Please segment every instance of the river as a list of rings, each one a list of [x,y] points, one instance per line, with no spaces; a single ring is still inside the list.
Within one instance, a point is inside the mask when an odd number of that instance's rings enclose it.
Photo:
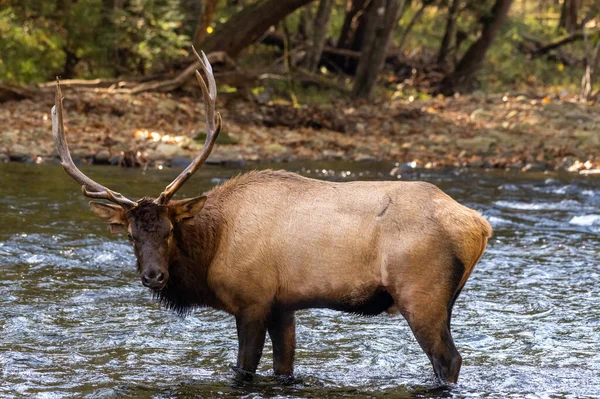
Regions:
[[[95,218],[76,184],[56,165],[0,164],[0,397],[77,398],[137,397],[142,398],[235,397],[385,398],[489,397],[496,398],[547,397],[557,398],[600,397],[600,180],[568,175],[518,174],[494,172],[406,170],[401,179],[431,181],[458,201],[484,214],[496,231],[454,308],[452,333],[464,361],[458,385],[438,389],[431,366],[401,316],[361,317],[328,310],[298,311],[296,379],[284,385],[272,376],[271,346],[268,340],[255,382],[244,385],[234,384],[230,366],[236,362],[237,341],[233,317],[210,309],[200,309],[185,318],[159,307],[138,280],[133,252],[125,237],[110,234],[106,225]],[[158,195],[178,172],[174,170],[127,170],[110,167],[84,168],[92,178],[133,198]],[[308,176],[339,181],[389,179],[390,164],[324,163],[270,165],[296,171]],[[181,196],[195,196],[238,173],[239,169],[205,166],[180,191]]]

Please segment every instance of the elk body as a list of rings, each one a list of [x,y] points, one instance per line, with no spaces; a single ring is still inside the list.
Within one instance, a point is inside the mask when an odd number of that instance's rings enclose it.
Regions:
[[[276,375],[292,375],[295,345],[295,311],[307,308],[328,308],[366,315],[375,315],[385,311],[399,311],[408,322],[418,342],[431,361],[436,376],[444,382],[456,382],[462,361],[451,336],[450,323],[453,304],[483,252],[492,228],[478,213],[459,204],[431,184],[420,182],[325,182],[282,171],[257,171],[238,176],[202,196],[190,199],[172,200],[173,194],[201,165],[209,155],[221,126],[220,115],[214,111],[216,88],[210,65],[204,56],[199,60],[208,79],[208,88],[198,72],[197,76],[205,98],[208,134],[204,148],[182,174],[156,199],[144,198],[134,202],[91,180],[75,167],[69,154],[62,121],[62,97],[57,84],[56,106],[52,110],[54,136],[64,169],[82,186],[85,196],[106,199],[116,204],[90,202],[93,212],[101,219],[109,223],[113,232],[126,231],[133,246],[141,279],[162,303],[180,313],[207,305],[235,316],[239,343],[237,367],[240,372],[254,373],[260,360],[267,332],[272,340],[274,371]]]

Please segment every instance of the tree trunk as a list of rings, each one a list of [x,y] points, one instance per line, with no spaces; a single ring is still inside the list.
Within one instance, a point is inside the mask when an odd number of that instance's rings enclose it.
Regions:
[[[212,21],[216,11],[218,0],[206,0],[204,7],[195,30],[194,35],[193,42],[195,46],[200,47],[207,35],[207,29],[210,25]]]
[[[112,44],[106,48],[108,64],[112,67],[113,76],[116,75],[116,70],[115,65],[118,65],[117,50],[117,46],[115,46],[114,27],[114,20],[115,4],[114,0],[102,0],[101,19],[101,23],[106,36],[101,38]]]
[[[282,24],[283,25],[284,41],[284,60],[285,70],[287,77],[288,87],[291,101],[294,108],[297,108],[299,105],[296,94],[295,84],[292,73],[292,62],[290,54],[290,32],[287,26],[287,20],[284,20]]]
[[[347,0],[346,13],[340,35],[338,40],[337,47],[340,50],[361,51],[366,24],[366,10],[372,0]],[[357,59],[351,57],[338,56],[331,57],[331,61],[339,67],[344,72],[350,74],[354,74],[357,66]]]
[[[259,0],[253,4],[247,6],[241,11],[230,17],[227,22],[217,27],[214,32],[205,39],[202,48],[206,53],[216,51],[225,51],[230,57],[235,59],[244,49],[259,39],[270,27],[278,22],[297,9],[309,3],[314,0]]]
[[[398,49],[402,50],[405,41],[411,31],[416,23],[422,16],[426,8],[434,2],[431,0],[423,0],[422,4],[418,11],[415,13],[407,26],[404,30],[398,44]]]
[[[400,16],[404,8],[405,0],[373,0],[368,9],[367,14],[367,25],[365,30],[365,34],[362,53],[358,65],[352,93],[354,98],[365,98],[369,96],[376,82],[378,74],[382,68],[386,53],[393,29],[397,24]]]
[[[574,33],[578,28],[578,18],[579,0],[564,0],[568,2],[567,3],[566,28],[568,33]]]
[[[582,78],[581,85],[580,99],[583,101],[587,101],[591,99],[593,86],[599,62],[600,40],[598,40],[591,55],[590,50],[589,40],[587,32],[587,28],[583,25],[583,30],[585,45],[585,55],[584,59],[585,63],[585,70]]]
[[[128,62],[132,50],[130,45],[119,42],[116,40],[114,40],[113,66],[117,73],[129,71]],[[120,10],[127,10],[130,6],[130,2],[127,0],[114,0],[113,15],[116,15],[122,11]]]
[[[183,18],[181,21],[181,25],[178,30],[179,34],[185,35],[193,39],[198,25],[201,19],[203,12],[203,1],[197,0],[179,0],[179,7]]]
[[[296,40],[309,40],[312,38],[314,29],[314,18],[312,12],[311,5],[306,5],[300,12],[300,22],[299,20],[297,35]]]
[[[72,79],[75,75],[75,69],[79,61],[79,56],[78,58],[75,52],[69,49],[69,41],[67,41],[67,47],[64,48],[65,56],[65,62],[63,67],[63,71],[61,77],[65,79]]]
[[[344,20],[338,40],[338,48],[348,49],[352,42],[355,35],[356,28],[358,27],[360,20],[364,20],[364,12],[370,1],[371,0],[347,0]]]
[[[461,59],[453,72],[444,78],[440,85],[439,92],[445,95],[450,95],[462,88],[466,87],[481,66],[485,57],[486,53],[492,44],[500,29],[514,0],[496,0],[489,17],[484,20],[482,30],[480,36],[468,49]]]
[[[567,8],[568,0],[563,0],[562,6],[561,7],[561,11],[559,21],[559,23],[557,27],[558,29],[556,30],[560,31],[561,28],[565,29],[567,24]]]
[[[445,66],[448,66],[448,61],[451,54],[453,50],[457,50],[455,45],[452,49],[452,43],[456,36],[457,22],[457,18],[461,0],[453,0],[449,7],[447,20],[445,32],[441,43],[440,48],[438,55],[438,64]]]
[[[305,67],[311,72],[317,71],[325,43],[329,26],[330,18],[334,4],[334,0],[320,0],[316,16],[314,22],[312,36],[309,49],[306,56]]]
[[[580,6],[580,0],[564,0],[562,5],[560,18],[559,23],[559,28],[563,28],[567,30],[568,33],[574,33],[578,28],[578,14]]]

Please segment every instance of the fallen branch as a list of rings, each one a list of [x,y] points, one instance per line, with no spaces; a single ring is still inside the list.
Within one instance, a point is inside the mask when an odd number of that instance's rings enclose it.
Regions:
[[[339,49],[334,47],[326,46],[325,46],[323,50],[323,55],[339,55],[357,59],[361,57],[361,53],[360,51],[356,51],[344,49]]]
[[[85,92],[94,91],[92,92],[111,94],[130,94],[134,95],[149,91],[166,92],[178,89],[186,83],[193,75],[196,70],[200,68],[199,62],[195,61],[173,78],[165,80],[154,80],[148,81],[148,77],[142,77],[128,81],[120,79],[94,79],[90,80],[80,79],[61,80],[61,87],[70,87],[78,91]],[[48,82],[30,87],[19,87],[7,85],[0,83],[0,102],[11,100],[19,100],[27,98],[31,98],[39,94],[45,94],[54,92],[56,82]],[[248,77],[253,75],[245,74],[238,69],[234,61],[225,52],[213,52],[207,55],[211,64],[222,64],[226,65],[228,69],[236,71],[237,75]],[[254,76],[252,80],[256,81],[256,74]]]
[[[311,85],[321,86],[338,91],[344,94],[350,94],[350,89],[344,85],[338,84],[336,82],[315,73],[312,73],[304,69],[299,68],[294,71],[294,79],[304,86]],[[258,80],[279,80],[284,81],[288,79],[288,77],[283,75],[270,73],[265,73],[258,76]]]
[[[533,58],[545,55],[550,58],[552,58],[566,65],[571,66],[575,65],[581,62],[581,60],[563,53],[560,49],[560,46],[573,41],[564,42],[564,38],[549,44],[544,44],[540,38],[524,33],[519,34],[523,40],[518,45],[519,50]],[[557,45],[560,40],[561,44]],[[550,50],[554,50],[552,54]],[[568,37],[574,36],[572,34]]]
[[[196,70],[200,68],[200,64],[199,61],[195,61],[175,77],[165,81],[154,81],[143,83],[129,90],[128,93],[133,94],[137,94],[149,91],[168,92],[177,89],[185,84],[194,74]],[[237,68],[235,62],[224,52],[219,51],[217,52],[212,52],[207,55],[208,60],[212,64],[220,63]]]
[[[60,81],[61,87],[109,87],[115,84],[120,82],[122,80],[116,79],[94,79],[90,80],[80,79],[69,79]],[[42,83],[37,86],[42,89],[49,88],[55,91],[56,84],[56,80],[45,83]]]
[[[0,103],[11,100],[22,100],[27,98],[31,98],[37,93],[33,89],[25,87],[21,87],[10,85],[5,84],[0,82]]]
[[[345,49],[341,49],[330,46],[324,46],[320,63],[327,63],[328,56],[340,56],[359,59],[361,55],[361,51],[357,51]],[[260,43],[266,45],[277,47],[283,51],[284,47],[284,38],[280,35],[274,32],[270,32],[264,36]],[[398,57],[401,53],[401,50],[395,49],[389,51],[386,55],[386,63]],[[292,52],[296,52],[298,48],[305,49],[305,44],[297,41],[293,43],[295,48]]]
[[[584,39],[584,34],[582,31],[578,31],[566,36],[560,38],[552,42],[545,44],[540,39],[533,36],[525,33],[521,33],[521,37],[526,40],[534,43],[536,48],[531,51],[532,56],[541,56],[547,54],[551,51],[559,48],[567,44]],[[600,30],[587,35],[590,36],[597,35],[600,31]]]
[[[581,40],[584,38],[584,34],[581,32],[576,32],[572,34],[545,45],[537,49],[533,54],[536,55],[543,55],[566,44]]]

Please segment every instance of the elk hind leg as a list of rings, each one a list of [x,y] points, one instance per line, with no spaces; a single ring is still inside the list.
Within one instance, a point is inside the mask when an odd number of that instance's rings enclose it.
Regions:
[[[444,383],[456,383],[459,375],[462,359],[454,343],[451,333],[449,320],[451,303],[454,299],[446,300],[437,300],[435,296],[423,295],[412,298],[408,305],[404,302],[402,313],[406,319],[416,339],[428,357],[433,367],[436,377]],[[420,297],[421,300],[415,300]]]
[[[427,252],[419,254],[414,254],[409,258],[404,258],[402,280],[392,284],[389,290],[397,306],[407,321],[416,339],[430,360],[437,378],[446,383],[456,383],[460,370],[462,359],[455,346],[450,329],[450,321],[452,308],[460,289],[459,285],[464,274],[464,268],[461,262],[457,262],[453,256],[444,256],[442,251],[435,253]]]
[[[295,315],[293,311],[285,311],[276,309],[272,313],[267,325],[269,334],[273,345],[273,365],[275,375],[282,376],[292,376],[295,351]]]

